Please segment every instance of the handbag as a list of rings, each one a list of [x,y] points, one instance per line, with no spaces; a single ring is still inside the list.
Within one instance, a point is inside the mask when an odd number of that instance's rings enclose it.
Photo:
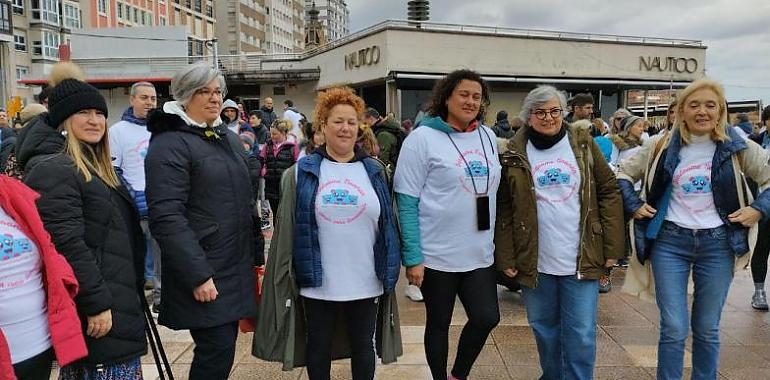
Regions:
[[[256,298],[255,300],[258,306],[260,301],[262,292],[262,284],[264,277],[264,265],[259,267],[254,267],[256,281],[255,286],[255,290]],[[239,320],[239,327],[240,331],[244,333],[251,332],[255,331],[256,324],[256,320],[254,317],[250,317]]]

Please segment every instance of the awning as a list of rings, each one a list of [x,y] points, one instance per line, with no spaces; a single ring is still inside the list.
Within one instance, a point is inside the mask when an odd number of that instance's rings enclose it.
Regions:
[[[636,86],[649,87],[666,87],[683,88],[690,84],[690,82],[672,81],[637,80],[623,79],[560,78],[556,77],[526,77],[504,76],[482,76],[483,79],[489,82],[506,83],[530,83],[534,84],[543,83],[569,84],[582,85],[603,85],[632,87]],[[399,73],[395,73],[395,79],[402,79],[431,80],[439,80],[446,75],[436,74]]]
[[[92,84],[131,84],[142,81],[151,82],[171,82],[171,77],[114,77],[108,78],[86,78],[86,82]],[[17,81],[17,83],[27,85],[44,85],[48,84],[48,79],[23,79]]]

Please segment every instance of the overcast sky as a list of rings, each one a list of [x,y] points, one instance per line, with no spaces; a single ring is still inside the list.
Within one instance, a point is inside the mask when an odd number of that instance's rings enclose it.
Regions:
[[[640,1],[612,0],[432,0],[430,4],[430,21],[438,22],[539,29],[573,32],[597,33],[702,40],[707,47],[706,74],[720,82],[726,87],[728,100],[750,100],[763,99],[765,105],[770,104],[770,0],[646,0]],[[351,33],[388,19],[406,19],[408,0],[346,0],[350,10]]]

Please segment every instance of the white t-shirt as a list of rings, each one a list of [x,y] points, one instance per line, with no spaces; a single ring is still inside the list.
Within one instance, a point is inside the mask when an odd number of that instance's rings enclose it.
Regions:
[[[18,224],[0,207],[0,328],[8,341],[11,353],[12,363],[18,363],[38,355],[51,347],[51,342],[47,316],[46,295],[43,285],[42,262],[36,245],[23,233]]]
[[[288,108],[283,115],[283,119],[287,119],[287,120],[291,121],[292,128],[289,132],[289,137],[294,136],[294,142],[298,143],[304,138],[303,134],[301,130],[300,120],[302,119],[302,115],[299,113]]]
[[[322,286],[313,288],[300,288],[300,295],[309,298],[334,301],[349,301],[375,297],[383,294],[383,286],[375,271],[374,247],[377,235],[380,212],[380,203],[362,162],[346,163],[338,163],[325,159],[321,162],[319,184],[315,201],[315,210],[323,271]]]
[[[110,147],[111,155],[113,159],[113,166],[122,168],[124,177],[134,190],[141,191],[145,191],[145,179],[144,162],[148,147],[151,134],[145,126],[134,124],[127,121],[120,121],[112,126],[109,130]]]
[[[534,147],[531,142],[527,142],[527,153],[535,186],[538,223],[538,272],[558,276],[574,275],[576,271],[580,236],[580,197],[581,174],[567,134],[561,140],[549,149],[539,150]]]
[[[672,181],[673,185],[672,199],[665,219],[674,223],[683,228],[696,229],[716,228],[724,224],[716,210],[712,190],[712,164],[717,145],[711,140],[710,136],[692,136],[690,144],[682,146],[680,153],[680,163],[675,169]]]
[[[483,126],[476,131],[463,133],[451,133],[451,137],[461,152],[461,156],[446,133],[426,126],[414,130],[404,141],[394,179],[395,192],[419,198],[419,212],[420,234],[424,265],[431,269],[448,272],[464,272],[491,266],[494,260],[493,255],[494,249],[493,234],[495,227],[496,195],[499,184],[501,169],[493,130]],[[474,182],[479,193],[487,193],[489,198],[490,230],[479,231],[477,224],[476,195],[473,186]],[[487,173],[489,177],[489,184],[487,189]],[[466,162],[471,167],[469,172]]]

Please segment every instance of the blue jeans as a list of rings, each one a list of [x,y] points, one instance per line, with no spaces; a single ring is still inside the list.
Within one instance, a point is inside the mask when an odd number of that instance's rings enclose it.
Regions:
[[[598,280],[579,280],[574,276],[558,276],[539,273],[536,289],[523,288],[524,301],[526,308],[528,321],[533,330],[538,349],[540,363],[543,373],[541,380],[568,379],[592,379],[596,353],[596,321],[598,297]]]
[[[689,324],[691,321],[693,334],[692,355],[692,379],[716,379],[719,355],[719,326],[721,314],[731,282],[733,278],[735,258],[728,244],[726,229],[722,227],[702,230],[693,230],[680,227],[670,222],[664,222],[652,251],[651,260],[656,292],[656,299],[660,312],[661,324],[658,351],[657,379],[682,379],[685,343],[689,332]],[[688,281],[691,270],[695,289],[692,307],[692,316],[688,318],[688,302],[687,293]]]
[[[152,298],[153,305],[160,306],[162,280],[161,265],[161,254],[158,242],[151,236],[147,219],[140,222],[145,238],[146,245],[145,268],[145,280],[152,280],[153,285]]]

